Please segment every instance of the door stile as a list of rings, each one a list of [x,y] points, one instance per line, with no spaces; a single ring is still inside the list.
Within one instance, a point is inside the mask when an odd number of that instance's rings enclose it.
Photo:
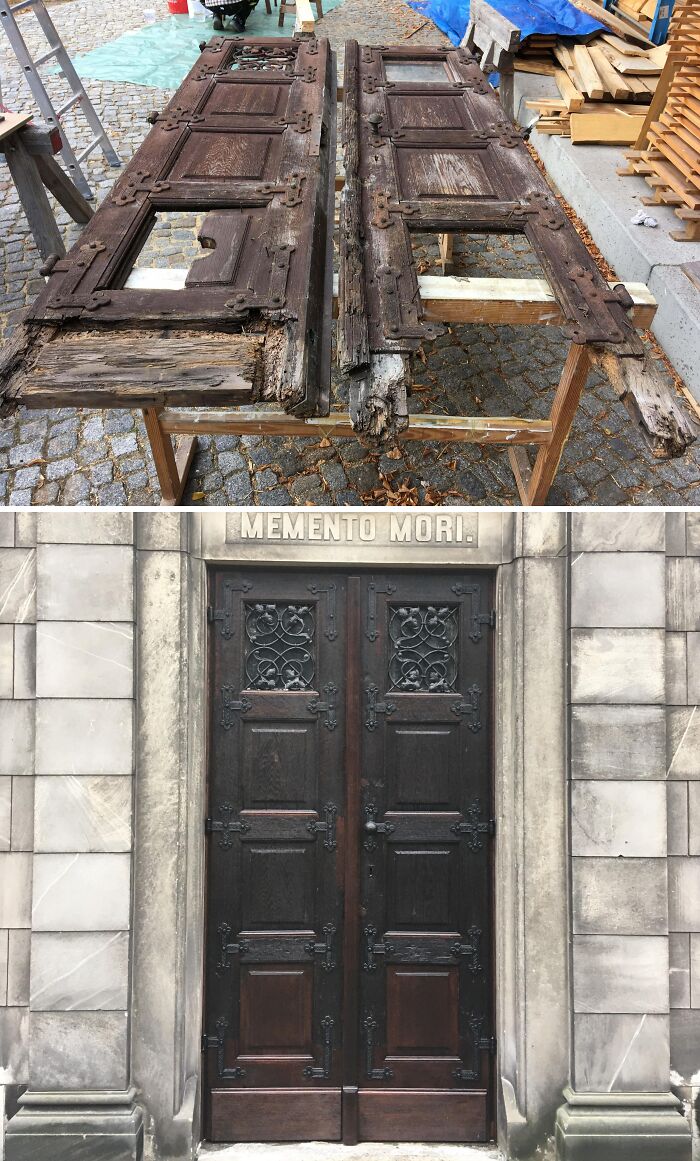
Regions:
[[[360,867],[358,838],[360,827],[361,769],[361,578],[351,576],[348,580],[346,691],[346,778],[344,844],[344,875],[345,897],[344,901],[343,1010],[343,1046],[342,1140],[344,1145],[357,1145],[359,1138],[358,1101],[359,1052],[358,1027],[359,980],[358,974],[360,925]]]

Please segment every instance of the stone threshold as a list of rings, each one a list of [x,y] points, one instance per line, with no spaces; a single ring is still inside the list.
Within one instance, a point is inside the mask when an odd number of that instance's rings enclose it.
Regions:
[[[198,1156],[216,1161],[503,1161],[503,1154],[493,1145],[476,1146],[420,1143],[364,1143],[353,1146],[332,1143],[316,1142],[285,1144],[258,1143],[252,1144],[220,1145],[205,1142],[200,1147]]]

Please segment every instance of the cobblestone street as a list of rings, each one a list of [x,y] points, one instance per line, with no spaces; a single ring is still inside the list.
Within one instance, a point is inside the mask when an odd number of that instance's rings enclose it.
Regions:
[[[339,504],[386,503],[399,494],[403,503],[506,504],[517,502],[517,492],[505,449],[414,443],[381,455],[371,454],[353,439],[201,437],[185,500],[210,504]],[[140,412],[61,409],[30,412],[21,407],[14,416],[0,421],[0,504],[159,504],[160,492]],[[557,327],[455,327],[424,349],[411,400],[411,412],[546,417],[567,346]],[[700,500],[700,451],[696,447],[681,460],[656,461],[605,379],[596,370],[591,377],[548,502],[552,504],[697,504]],[[22,308],[41,290],[40,260],[3,160],[0,164],[0,337],[6,340]],[[337,50],[349,36],[371,43],[440,44],[445,37],[400,0],[379,6],[369,0],[346,0],[318,25]],[[148,130],[147,113],[164,105],[173,92],[127,84],[86,80],[85,85],[122,160],[128,160]],[[51,6],[51,14],[70,53],[84,52],[143,23],[143,0],[104,5],[95,0],[71,0]],[[456,239],[455,274],[542,275],[524,238]],[[162,222],[138,260],[140,265],[188,266],[197,250],[195,215],[171,215]],[[0,40],[0,68],[3,102],[13,110],[33,107],[8,43]],[[96,151],[87,164],[88,178],[101,201],[117,175]],[[436,250],[429,237],[417,240],[421,272],[435,271]],[[42,43],[31,12],[19,16],[20,26],[36,56]],[[61,210],[57,217],[69,245],[81,232]],[[69,120],[68,133],[74,145],[86,144],[86,127]],[[335,380],[335,401],[345,401],[345,384]],[[165,0],[157,0],[158,19],[167,16]]]

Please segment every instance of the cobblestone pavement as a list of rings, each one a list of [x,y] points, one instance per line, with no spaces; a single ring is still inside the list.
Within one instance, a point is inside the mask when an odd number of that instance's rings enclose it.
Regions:
[[[213,504],[333,504],[386,503],[397,493],[403,502],[509,504],[518,499],[506,452],[500,448],[414,443],[376,456],[351,439],[201,437],[186,496],[190,502]],[[22,408],[0,424],[0,504],[158,504],[161,496],[140,412],[62,409],[30,412]],[[567,347],[557,328],[455,327],[426,347],[417,371],[411,410],[451,414],[547,416]],[[604,378],[593,373],[575,422],[549,502],[565,504],[697,504],[700,499],[700,451],[674,461],[655,461]],[[22,307],[41,290],[40,261],[4,164],[0,165],[0,338],[7,338]],[[372,43],[440,44],[445,39],[401,0],[378,5],[372,0],[347,0],[323,19],[321,29],[338,49],[350,35]],[[70,0],[51,6],[53,18],[70,52],[85,51],[141,24],[145,0],[123,0],[112,6],[93,0]],[[121,83],[84,82],[123,160],[129,159],[147,131],[146,114],[169,99],[171,92]],[[538,273],[537,262],[522,238],[474,238],[457,240],[455,273],[506,275]],[[158,227],[139,259],[141,265],[188,266],[196,249],[194,216],[169,215]],[[14,109],[29,107],[18,67],[4,39],[0,45],[0,70],[5,104]],[[95,153],[86,167],[99,201],[108,192],[116,173]],[[419,264],[425,273],[437,257],[430,238],[417,240]],[[30,46],[38,52],[41,41],[30,12],[18,18]],[[58,219],[69,245],[79,236],[79,229],[59,210]],[[85,128],[76,120],[67,127],[73,143],[85,144]],[[346,399],[345,384],[335,381],[336,400]],[[159,17],[167,14],[165,0],[156,0]]]

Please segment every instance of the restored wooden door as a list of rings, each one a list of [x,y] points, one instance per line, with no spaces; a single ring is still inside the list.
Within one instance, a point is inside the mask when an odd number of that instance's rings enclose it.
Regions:
[[[205,1134],[211,1140],[393,1140],[478,1141],[490,1138],[492,1013],[490,858],[490,579],[482,575],[397,573],[349,576],[321,571],[217,570],[211,581],[211,769],[208,829],[205,1050]]]

